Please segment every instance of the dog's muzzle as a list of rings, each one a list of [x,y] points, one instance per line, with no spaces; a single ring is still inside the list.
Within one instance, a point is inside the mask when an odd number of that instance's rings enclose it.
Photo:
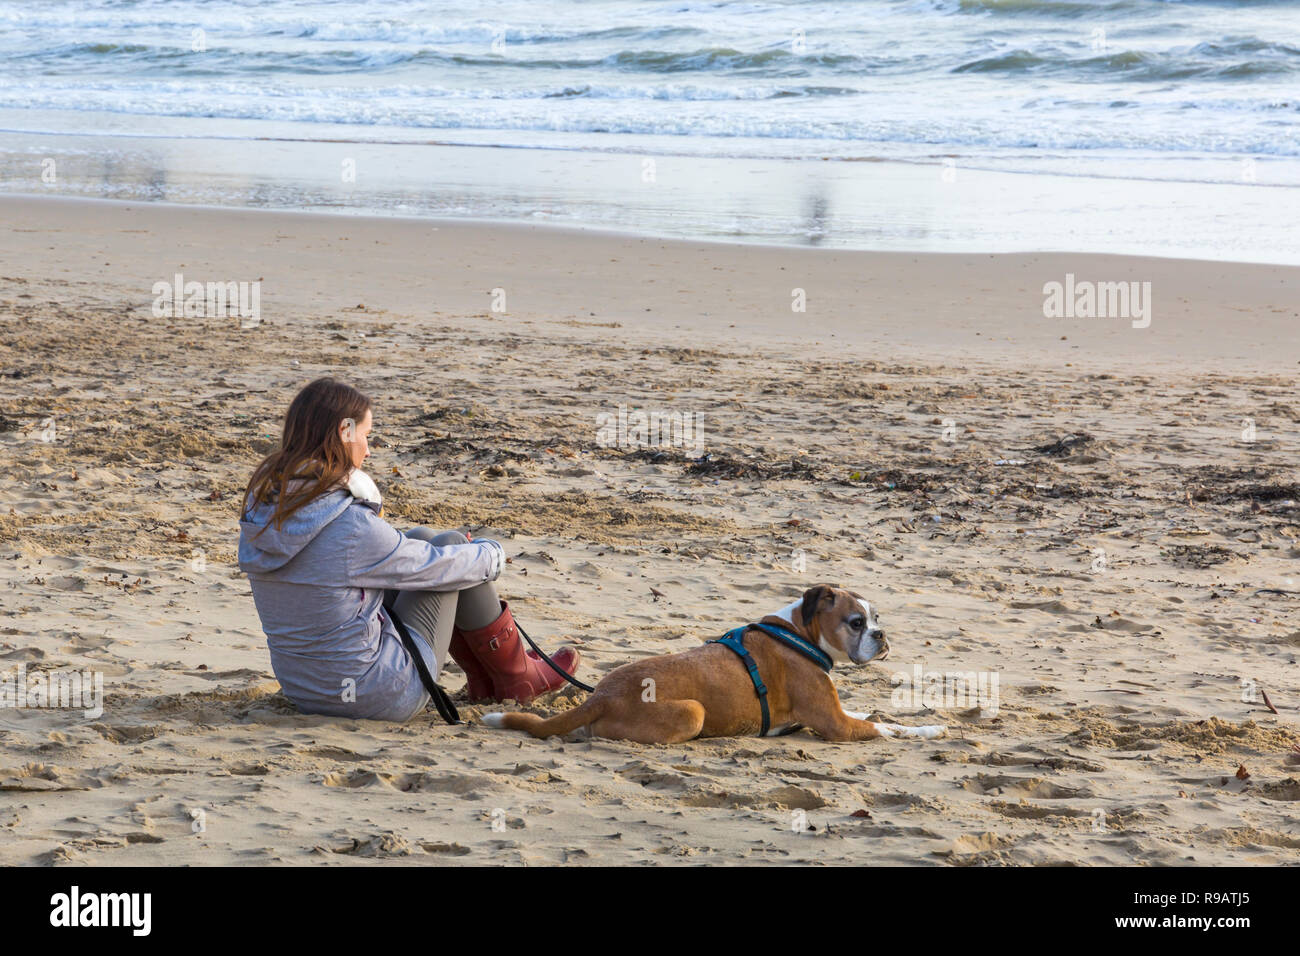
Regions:
[[[865,663],[878,659],[884,660],[888,655],[889,647],[883,630],[869,630],[860,638],[857,645],[849,655],[855,663]]]

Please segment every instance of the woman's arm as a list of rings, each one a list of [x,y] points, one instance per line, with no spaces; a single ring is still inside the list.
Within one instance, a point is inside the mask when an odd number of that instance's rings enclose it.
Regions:
[[[365,506],[350,507],[345,514],[360,524],[355,533],[350,535],[346,561],[347,584],[355,587],[412,590],[455,591],[494,580],[501,574],[505,561],[504,550],[498,542],[488,539],[447,546],[435,546],[425,541],[406,537]]]

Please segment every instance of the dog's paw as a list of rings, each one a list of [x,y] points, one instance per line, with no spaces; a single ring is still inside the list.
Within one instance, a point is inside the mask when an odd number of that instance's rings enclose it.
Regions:
[[[505,713],[501,712],[483,714],[480,718],[480,722],[485,726],[496,729],[502,729],[504,726]]]
[[[906,737],[928,739],[933,739],[945,734],[947,728],[943,725],[933,725],[914,727],[895,724],[877,724],[882,736],[891,737]]]

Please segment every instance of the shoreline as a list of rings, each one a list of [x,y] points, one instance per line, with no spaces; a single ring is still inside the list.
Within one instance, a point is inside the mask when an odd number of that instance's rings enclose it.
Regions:
[[[929,257],[1014,256],[1110,257],[1118,259],[1163,261],[1193,264],[1283,268],[1300,270],[1300,263],[1207,258],[1139,253],[1102,253],[1072,250],[1032,250],[1009,252],[990,251],[980,252],[909,249],[866,249],[810,246],[806,243],[747,240],[741,237],[686,238],[647,233],[609,226],[552,222],[522,223],[513,219],[467,218],[412,214],[408,212],[385,212],[337,207],[291,208],[208,204],[193,202],[124,199],[58,195],[34,192],[0,192],[0,200],[100,204],[119,207],[132,206],[173,210],[198,210],[203,212],[316,217],[432,225],[439,228],[500,228],[506,230],[537,230],[554,233],[561,237],[602,237],[614,240],[739,248],[757,248],[786,251]],[[437,144],[452,146],[465,144]]]
[[[334,209],[361,214],[479,222],[522,222],[612,230],[644,237],[862,251],[1004,253],[1053,250],[1300,265],[1300,245],[1277,189],[1294,189],[1292,163],[1260,161],[1247,184],[1232,156],[1206,161],[1208,180],[1191,179],[1202,160],[1175,161],[1184,177],[1145,177],[1139,160],[1106,167],[1110,176],[1083,175],[1069,161],[1047,161],[1033,169],[997,169],[956,157],[858,159],[690,155],[625,144],[616,150],[361,140],[342,138],[209,138],[0,133],[2,194],[168,202],[221,208]],[[57,173],[52,184],[41,180],[52,164]]]
[[[200,133],[181,135],[169,132],[128,132],[124,130],[42,129],[0,125],[0,136],[77,137],[151,141],[194,141],[451,148],[558,152],[636,157],[651,156],[682,159],[711,159],[749,162],[882,163],[940,168],[947,159],[962,159],[964,168],[980,173],[1180,184],[1192,186],[1234,184],[1234,178],[1205,179],[1186,176],[1138,176],[1131,173],[1144,162],[1172,165],[1237,161],[1237,154],[1203,152],[1137,154],[1129,157],[1108,151],[1064,150],[1038,152],[1025,147],[978,148],[975,144],[939,143],[775,140],[789,148],[821,146],[799,155],[788,150],[763,153],[741,150],[689,150],[684,147],[694,138],[683,136],[632,136],[616,145],[601,145],[596,141],[563,143],[496,141],[492,138],[457,140],[453,139],[368,136]],[[1270,155],[1255,158],[1257,162],[1300,168],[1300,156]],[[850,145],[890,147],[873,151],[841,152],[824,147]],[[1296,188],[1300,181],[1253,182],[1264,188]],[[1090,163],[1118,163],[1126,172],[1106,172],[1088,167]],[[1040,165],[1036,169],[1001,164],[1017,160]],[[122,113],[133,118],[157,120],[157,116]],[[462,133],[502,133],[462,129]],[[708,137],[709,142],[726,141],[726,137]]]

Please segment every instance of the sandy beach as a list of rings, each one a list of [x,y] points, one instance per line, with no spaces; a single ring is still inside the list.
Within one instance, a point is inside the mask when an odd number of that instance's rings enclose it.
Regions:
[[[939,255],[697,243],[535,227],[0,196],[0,668],[102,673],[103,714],[44,708],[0,709],[0,864],[895,864],[899,865],[1300,863],[1300,490],[1294,470],[1300,437],[1300,267],[1073,254]],[[372,464],[392,524],[458,528],[501,540],[512,560],[499,585],[524,627],[546,647],[580,643],[588,682],[635,658],[682,650],[787,604],[815,582],[842,583],[870,597],[892,639],[889,660],[833,673],[844,706],[906,724],[948,724],[941,740],[831,744],[810,733],[647,746],[574,736],[546,741],[486,729],[460,697],[464,726],[446,727],[433,710],[406,725],[302,716],[278,691],[247,582],[235,566],[238,498],[298,387],[325,373],[349,380],[376,400]],[[260,282],[261,318],[155,316],[153,287],[179,273],[196,282]],[[1125,317],[1045,318],[1043,286],[1076,281],[1150,283],[1150,326]],[[607,446],[596,422],[621,408],[698,415],[704,448]],[[995,706],[897,701],[894,679],[918,671],[996,674]],[[582,699],[567,689],[529,708],[546,714]],[[457,697],[464,679],[452,666],[443,682]]]

